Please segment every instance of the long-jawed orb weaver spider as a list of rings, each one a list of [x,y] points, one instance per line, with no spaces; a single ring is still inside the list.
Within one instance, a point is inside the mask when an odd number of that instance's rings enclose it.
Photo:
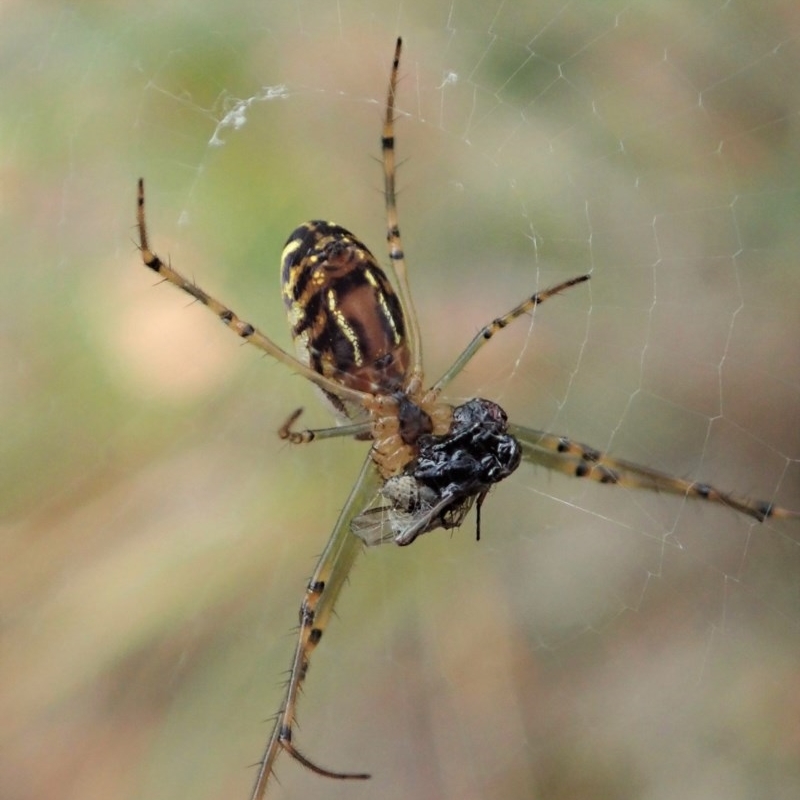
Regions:
[[[343,227],[324,221],[307,222],[292,232],[282,252],[282,292],[299,357],[294,357],[157,256],[150,248],[146,227],[143,179],[138,182],[139,249],[145,265],[205,305],[238,335],[315,383],[341,423],[328,429],[296,431],[291,428],[302,410],[295,411],[278,431],[281,438],[297,444],[341,435],[371,440],[370,452],[309,582],[300,607],[300,627],[285,695],[263,755],[251,798],[262,799],[276,758],[282,749],[316,774],[336,779],[367,779],[367,773],[341,772],[321,767],[298,750],[293,740],[299,691],[306,677],[312,652],[324,633],[337,597],[362,545],[390,541],[405,546],[427,531],[459,527],[474,503],[480,536],[480,507],[493,484],[506,478],[524,459],[571,476],[588,478],[597,482],[651,490],[722,504],[759,521],[769,518],[800,519],[800,514],[766,502],[743,500],[704,483],[689,481],[603,454],[593,448],[550,433],[507,423],[506,413],[493,402],[477,398],[455,407],[440,399],[443,389],[496,333],[549,298],[590,279],[586,274],[532,295],[481,330],[436,383],[425,388],[419,327],[411,295],[398,223],[395,193],[394,108],[402,41],[397,39],[391,71],[381,141],[389,258],[399,291],[398,295],[366,246]]]

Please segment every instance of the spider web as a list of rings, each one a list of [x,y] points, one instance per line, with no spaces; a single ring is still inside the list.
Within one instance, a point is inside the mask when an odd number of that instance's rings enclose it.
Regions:
[[[340,3],[148,4],[12,6],[6,9],[3,140],[6,170],[3,371],[3,614],[1,795],[10,798],[245,798],[290,657],[301,590],[365,455],[363,443],[331,441],[307,449],[283,447],[273,433],[291,409],[306,404],[309,425],[328,424],[307,383],[252,352],[173,290],[154,288],[132,245],[135,178],[145,175],[154,247],[199,283],[288,347],[276,277],[278,256],[287,234],[303,219],[326,217],[350,227],[384,260],[378,136],[393,39],[405,38],[397,127],[401,225],[423,332],[428,378],[436,379],[478,328],[534,290],[591,270],[592,279],[500,334],[451,386],[454,401],[478,394],[502,403],[515,422],[561,433],[655,468],[800,510],[800,449],[798,84],[800,17],[792,3],[692,2]],[[485,502],[480,544],[471,529],[423,536],[412,548],[379,547],[361,558],[314,659],[300,708],[299,747],[328,767],[372,771],[366,785],[320,780],[284,757],[274,797],[793,797],[800,788],[797,675],[800,664],[800,529],[788,523],[756,524],[724,508],[571,480],[524,465]]]

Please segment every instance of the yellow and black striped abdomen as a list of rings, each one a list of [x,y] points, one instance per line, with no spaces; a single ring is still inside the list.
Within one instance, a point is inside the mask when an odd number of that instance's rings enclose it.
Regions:
[[[347,230],[331,222],[311,221],[299,226],[289,237],[282,253],[282,294],[299,357],[319,373],[356,390],[379,394],[394,393],[403,387],[410,360],[401,305],[387,277],[365,245]],[[338,412],[352,416],[339,399],[329,397]]]

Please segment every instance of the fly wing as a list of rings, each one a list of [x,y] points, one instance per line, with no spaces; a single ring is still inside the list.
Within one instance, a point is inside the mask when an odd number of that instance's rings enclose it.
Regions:
[[[368,546],[373,546],[392,542],[395,535],[390,520],[390,516],[393,512],[391,506],[381,505],[368,508],[353,519],[350,525],[350,530]]]

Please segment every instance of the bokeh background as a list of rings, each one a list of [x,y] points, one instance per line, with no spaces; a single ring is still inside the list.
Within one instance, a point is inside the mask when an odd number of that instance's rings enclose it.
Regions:
[[[537,288],[591,269],[593,280],[503,333],[451,388],[455,400],[479,393],[502,402],[517,422],[567,434],[627,458],[800,510],[800,131],[800,12],[794,2],[356,1],[51,3],[10,1],[0,7],[2,212],[0,436],[0,796],[13,800],[246,798],[282,690],[302,589],[365,455],[364,443],[335,441],[288,449],[274,433],[289,411],[303,404],[309,424],[328,424],[307,383],[244,346],[206,313],[142,268],[134,243],[135,181],[146,177],[152,244],[178,267],[288,347],[276,273],[282,243],[299,221],[324,216],[353,229],[382,257],[383,217],[378,136],[394,37],[405,36],[398,124],[400,215],[431,377],[435,379],[480,326]],[[281,798],[789,798],[800,793],[800,524],[756,524],[728,510],[571,481],[525,465],[486,500],[480,544],[471,528],[426,536],[409,549],[382,547],[361,557],[313,663],[301,705],[298,744],[322,764],[374,773],[368,784],[326,782],[282,757],[271,793]]]

